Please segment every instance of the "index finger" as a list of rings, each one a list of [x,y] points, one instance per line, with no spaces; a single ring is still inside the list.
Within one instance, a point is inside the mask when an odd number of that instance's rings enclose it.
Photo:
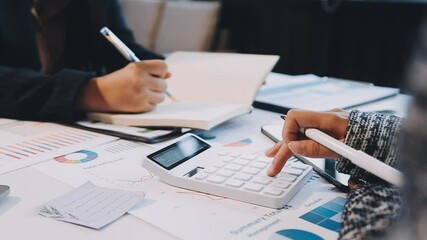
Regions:
[[[337,124],[340,117],[338,117],[339,113],[337,112],[318,112],[303,110],[297,110],[293,109],[293,110],[288,111],[285,124],[282,133],[283,140],[287,143],[294,141],[299,140],[302,133],[300,131],[301,129],[312,128],[316,128],[321,130],[335,137],[341,137],[345,135],[344,129],[337,128]]]
[[[285,143],[284,143],[280,145],[280,147],[274,157],[273,162],[269,169],[268,168],[267,174],[270,176],[274,176],[278,174],[286,163],[289,158],[293,155],[292,151],[289,149],[287,144]]]
[[[302,128],[313,127],[314,123],[312,123],[313,116],[310,116],[310,112],[292,109],[293,110],[288,111],[286,118],[286,119],[282,132],[283,142],[288,143],[299,139],[300,131]]]

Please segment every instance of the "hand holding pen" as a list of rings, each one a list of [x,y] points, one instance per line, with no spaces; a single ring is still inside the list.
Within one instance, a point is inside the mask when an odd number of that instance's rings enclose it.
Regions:
[[[343,141],[346,135],[348,123],[348,118],[342,114],[342,112],[337,110],[329,112],[317,112],[297,110],[290,110],[287,115],[287,117],[282,134],[284,140],[279,142],[272,148],[265,153],[269,157],[274,157],[273,164],[269,170],[267,175],[274,176],[280,172],[287,160],[295,154],[308,157],[329,158],[339,158],[338,154],[315,141],[308,138],[301,132],[301,129],[312,128],[316,128],[321,130],[336,139]]]
[[[100,31],[101,34],[119,51],[125,58],[131,62],[140,62],[140,59],[136,56],[134,52],[127,47],[113,32],[106,27],[103,27]],[[166,79],[170,77],[170,73],[168,71],[166,74],[162,75],[157,75],[153,72],[152,76],[160,78]],[[165,94],[173,100],[176,101],[175,97],[170,93],[169,93],[166,89]]]
[[[273,164],[269,170],[268,175],[273,176],[280,172],[287,160],[293,155],[300,155],[308,157],[321,158],[336,158],[343,156],[359,167],[396,186],[402,186],[404,181],[401,172],[360,150],[356,150],[343,143],[346,135],[348,123],[348,113],[340,110],[333,110],[329,112],[316,112],[296,110],[292,110],[288,112],[288,116],[281,116],[286,122],[282,133],[283,139],[272,148],[265,153],[268,157],[274,157]]]
[[[135,54],[122,43],[115,35],[108,31],[108,38],[131,63],[116,71],[103,76],[92,78],[84,88],[77,104],[85,111],[104,112],[113,112],[136,113],[145,112],[154,109],[157,104],[164,101],[167,85],[165,79],[170,76],[166,62],[162,60],[153,60],[139,61]]]

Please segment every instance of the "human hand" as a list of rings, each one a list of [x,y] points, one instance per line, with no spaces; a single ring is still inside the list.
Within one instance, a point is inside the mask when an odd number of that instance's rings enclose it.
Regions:
[[[290,110],[287,115],[284,127],[282,133],[283,140],[279,142],[265,153],[267,157],[274,157],[272,165],[267,173],[270,176],[274,176],[279,173],[289,158],[293,155],[300,155],[308,157],[327,158],[338,158],[339,155],[316,142],[305,137],[300,131],[300,129],[312,128],[316,128],[339,140],[344,141],[347,132],[348,118],[343,110],[335,109],[328,112],[318,112],[298,110]]]
[[[156,105],[164,100],[167,86],[165,79],[170,77],[165,61],[161,60],[148,60],[144,61],[130,63],[125,67],[107,75],[91,79],[85,88],[79,100],[80,107],[86,111],[113,112],[117,112],[136,113],[149,111],[155,108]]]

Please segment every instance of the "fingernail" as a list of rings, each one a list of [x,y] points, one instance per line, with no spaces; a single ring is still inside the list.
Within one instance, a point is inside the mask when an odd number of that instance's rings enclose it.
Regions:
[[[267,171],[267,175],[271,175],[273,170],[273,166],[271,165]]]
[[[288,142],[288,147],[292,152],[292,153],[300,155],[304,155],[303,148],[298,142],[290,142],[289,144]]]
[[[295,152],[293,148],[295,147],[293,142],[289,142],[288,145],[288,147],[294,154]]]

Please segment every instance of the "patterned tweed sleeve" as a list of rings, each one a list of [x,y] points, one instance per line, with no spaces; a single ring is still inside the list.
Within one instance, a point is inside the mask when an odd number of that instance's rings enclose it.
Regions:
[[[389,165],[394,166],[396,162],[396,156],[397,134],[399,132],[401,125],[401,120],[399,117],[374,113],[368,113],[357,111],[351,111],[349,118],[349,123],[347,135],[345,141],[346,144],[358,150],[361,150],[370,155],[384,162]],[[341,158],[336,165],[337,170],[367,182],[376,182],[378,179],[371,174],[361,168],[354,165],[347,158]]]
[[[365,239],[376,238],[384,235],[391,224],[393,224],[399,215],[402,201],[399,191],[366,171],[352,164],[348,159],[342,158],[337,163],[337,170],[349,174],[355,178],[363,180],[367,183],[358,188],[351,191],[348,196],[348,201],[343,212],[343,219],[340,232],[340,239]],[[349,127],[345,141],[346,144],[356,149],[361,150],[374,157],[392,166],[396,165],[396,155],[397,135],[401,126],[401,119],[397,117],[393,116],[371,113],[367,113],[356,111],[351,111],[349,118]]]

